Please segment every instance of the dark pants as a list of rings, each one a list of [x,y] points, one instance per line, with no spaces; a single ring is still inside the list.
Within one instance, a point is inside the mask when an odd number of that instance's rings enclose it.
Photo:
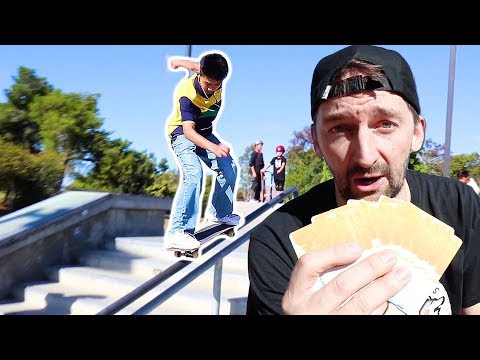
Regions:
[[[254,200],[260,201],[261,185],[261,176],[258,176],[257,174],[257,178],[252,180],[252,182],[251,189],[254,194]]]
[[[283,178],[282,180],[278,179],[274,179],[275,187],[277,191],[283,191],[284,189],[285,180]]]

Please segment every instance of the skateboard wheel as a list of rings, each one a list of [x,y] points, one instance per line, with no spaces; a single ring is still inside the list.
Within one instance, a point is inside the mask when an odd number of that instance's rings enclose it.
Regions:
[[[231,231],[228,231],[227,235],[230,237],[234,237],[235,235],[235,231],[233,230],[229,230]]]
[[[199,254],[198,251],[196,251],[192,253],[192,257],[194,258],[198,258]]]
[[[174,254],[174,256],[178,258],[181,257],[181,252],[179,251],[175,251]]]

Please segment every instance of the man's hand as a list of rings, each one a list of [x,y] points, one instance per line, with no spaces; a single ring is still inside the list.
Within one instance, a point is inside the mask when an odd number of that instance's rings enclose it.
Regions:
[[[409,270],[402,266],[394,269],[397,259],[396,253],[391,250],[383,250],[371,255],[342,272],[324,286],[317,290],[314,287],[321,274],[338,266],[348,265],[360,258],[363,249],[356,244],[340,244],[323,250],[305,254],[298,261],[292,273],[289,284],[282,301],[282,307],[285,314],[330,314],[335,315],[358,314],[381,314],[387,309],[387,300],[404,288],[410,279],[411,275]]]
[[[198,74],[200,73],[199,63],[190,60],[174,58],[170,60],[170,65],[172,69],[178,69],[179,67],[183,67]]]
[[[216,145],[212,150],[216,156],[220,158],[229,156],[230,150],[230,148],[226,145],[221,143],[221,144]]]
[[[177,69],[179,66],[178,61],[176,59],[172,59],[170,62],[170,65],[172,69]]]

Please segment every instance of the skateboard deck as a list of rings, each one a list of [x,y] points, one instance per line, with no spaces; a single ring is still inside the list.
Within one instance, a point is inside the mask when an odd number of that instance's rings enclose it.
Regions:
[[[212,240],[217,240],[221,238],[226,236],[231,237],[235,236],[235,229],[236,225],[218,224],[212,224],[202,228],[193,234],[196,238],[201,244],[198,249],[188,250],[176,248],[169,248],[166,250],[173,251],[175,257],[180,257],[182,256],[192,258],[197,258],[211,248],[204,246],[210,243],[213,245]]]

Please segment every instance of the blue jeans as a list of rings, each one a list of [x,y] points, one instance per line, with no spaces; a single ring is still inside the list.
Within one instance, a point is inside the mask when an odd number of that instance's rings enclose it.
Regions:
[[[211,202],[208,210],[212,216],[220,218],[232,213],[233,209],[234,192],[237,175],[237,167],[231,156],[224,158],[217,158],[215,154],[208,150],[198,147],[183,135],[179,135],[172,142],[172,147],[176,155],[181,167],[181,174],[182,178],[173,203],[170,221],[169,232],[185,231],[193,234],[196,228],[201,200],[201,196],[203,180],[203,170],[201,160],[212,170],[216,173],[213,193],[211,198]],[[220,141],[212,134],[204,137],[215,144],[220,144]]]

